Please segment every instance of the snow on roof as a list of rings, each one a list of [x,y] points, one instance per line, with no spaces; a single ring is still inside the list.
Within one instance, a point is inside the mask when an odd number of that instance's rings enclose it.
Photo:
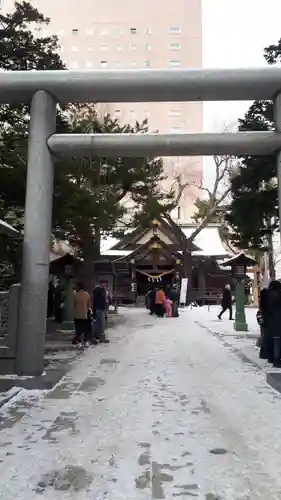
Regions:
[[[109,250],[101,252],[103,254],[101,255],[112,256],[121,257],[130,255],[133,252],[131,251],[125,250],[121,250],[109,249]]]
[[[0,234],[14,235],[18,234],[18,231],[10,225],[4,221],[2,220],[0,220]]]
[[[228,254],[223,245],[219,233],[219,227],[216,225],[209,225],[203,229],[195,238],[194,243],[202,250],[192,252],[192,255],[205,256],[227,256]],[[187,237],[190,237],[193,232],[197,227],[194,225],[180,225],[182,230]]]
[[[227,258],[228,254],[223,245],[219,233],[219,227],[216,225],[209,225],[202,230],[195,239],[194,243],[202,250],[192,252],[193,255],[204,256],[224,256]],[[110,236],[104,236],[101,240],[101,255],[114,256],[125,256],[129,255],[132,251],[120,250],[111,250],[118,242],[119,240]],[[186,236],[189,237],[196,228],[196,226],[191,224],[185,226],[180,224],[180,227]]]
[[[230,258],[228,258],[221,262],[221,264],[222,266],[226,265],[224,264],[229,262],[231,267],[231,261],[233,261],[239,257],[242,256],[246,256],[244,257],[252,261],[254,266],[255,259],[254,259],[245,253],[245,252],[242,251],[234,255]],[[229,266],[224,266],[227,267]]]
[[[108,252],[109,248],[110,249],[114,246],[119,242],[119,240],[111,236],[103,236],[101,239],[101,254],[111,255]]]

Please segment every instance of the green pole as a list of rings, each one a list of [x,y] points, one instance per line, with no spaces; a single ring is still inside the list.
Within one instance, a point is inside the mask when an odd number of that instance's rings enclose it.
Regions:
[[[72,281],[70,277],[65,277],[63,282],[64,292],[63,314],[63,329],[66,330],[73,330],[73,319],[72,312],[73,290]]]
[[[237,279],[236,283],[235,292],[235,300],[236,308],[235,315],[234,330],[238,332],[247,332],[248,330],[248,326],[246,321],[245,306],[245,295],[244,284],[242,280]]]

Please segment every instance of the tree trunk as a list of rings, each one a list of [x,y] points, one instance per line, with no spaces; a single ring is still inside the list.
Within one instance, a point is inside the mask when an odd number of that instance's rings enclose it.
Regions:
[[[98,219],[95,224],[94,233],[94,253],[93,257],[95,261],[100,259],[101,235],[101,231],[100,222]],[[101,191],[100,193],[101,185],[101,163],[99,160],[97,163],[97,167],[95,173],[95,183],[97,191],[97,196],[100,201],[101,195]]]
[[[101,245],[101,230],[99,224],[95,224],[95,230],[93,246],[93,254],[92,256],[94,260],[98,260],[100,259]]]
[[[260,260],[260,256],[257,251],[254,257],[257,262],[258,262],[258,266],[254,266],[254,271],[253,290],[253,303],[255,307],[258,307],[259,303],[259,298],[260,286],[259,281],[260,283],[260,268],[261,264]]]
[[[88,291],[92,291],[94,287],[94,263],[95,259],[93,257],[93,252],[91,252],[87,251],[84,255],[84,263],[85,283],[88,290]]]

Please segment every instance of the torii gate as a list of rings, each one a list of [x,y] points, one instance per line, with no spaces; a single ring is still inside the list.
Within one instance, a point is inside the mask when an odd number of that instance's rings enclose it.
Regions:
[[[199,156],[219,154],[242,155],[261,155],[276,154],[279,204],[279,216],[281,225],[281,67],[256,69],[207,70],[203,69],[187,70],[59,71],[5,72],[0,74],[0,104],[31,103],[31,113],[29,137],[24,239],[18,337],[18,373],[28,375],[39,375],[43,372],[49,263],[49,249],[51,228],[54,166],[52,155],[84,156],[88,154],[107,157],[130,156]],[[105,103],[116,102],[229,101],[233,100],[273,100],[275,109],[275,132],[261,132],[210,134],[190,134],[168,135],[153,134],[137,135],[126,134],[84,135],[56,135],[56,103],[95,102]]]

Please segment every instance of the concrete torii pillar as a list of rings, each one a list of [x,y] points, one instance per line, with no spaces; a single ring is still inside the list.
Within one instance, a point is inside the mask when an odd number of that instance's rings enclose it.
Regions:
[[[278,154],[277,153],[276,168],[277,173],[278,189],[278,201],[279,215],[279,219],[280,239],[281,237],[281,147],[280,150]],[[280,92],[275,99],[274,104],[274,108],[275,128],[276,132],[281,132],[281,92]]]
[[[53,160],[47,144],[48,138],[55,132],[56,124],[56,103],[53,97],[45,91],[37,91],[32,99],[28,149],[28,168],[27,173],[23,252],[21,285],[19,311],[18,343],[16,356],[17,362],[16,370],[18,374],[37,376],[42,374],[44,367],[44,359],[49,268],[52,223],[53,173],[54,173]]]

